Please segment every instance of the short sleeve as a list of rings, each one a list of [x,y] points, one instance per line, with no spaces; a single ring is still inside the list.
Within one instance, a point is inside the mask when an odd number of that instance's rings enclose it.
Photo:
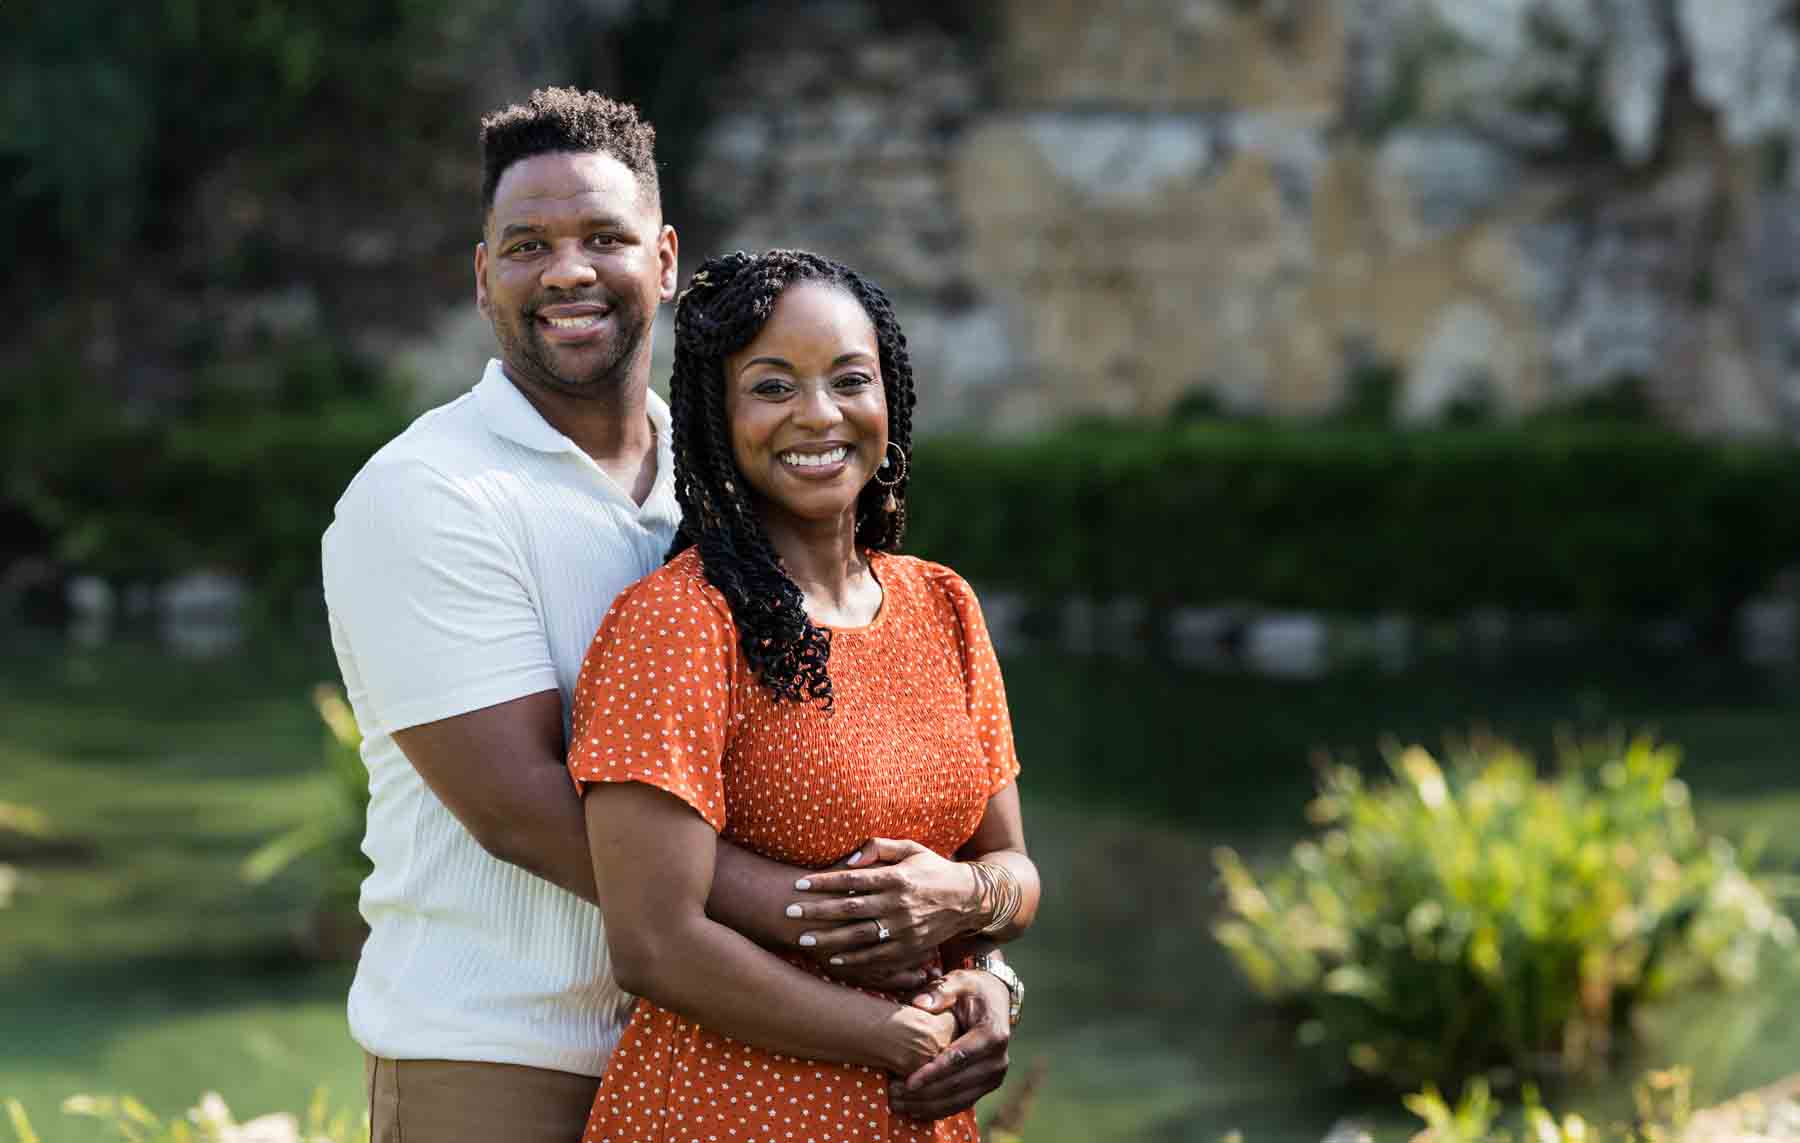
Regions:
[[[721,767],[730,721],[736,651],[732,624],[701,586],[668,567],[621,593],[605,617],[584,660],[574,694],[568,768],[579,790],[594,782],[642,782],[669,793],[687,803],[717,831],[727,822]]]
[[[352,658],[364,688],[367,709],[378,724],[368,730],[388,733],[558,687],[546,631],[518,556],[476,494],[423,463],[402,460],[365,469],[342,498],[322,544],[323,583],[332,624]]]
[[[937,582],[956,613],[961,628],[964,677],[968,711],[988,767],[988,797],[998,793],[1016,778],[1021,769],[1017,758],[1009,710],[999,663],[976,594],[965,580],[944,568]]]

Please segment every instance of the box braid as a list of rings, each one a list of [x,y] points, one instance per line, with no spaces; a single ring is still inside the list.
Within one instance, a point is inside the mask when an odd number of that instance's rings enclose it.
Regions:
[[[807,252],[774,249],[759,256],[738,252],[709,259],[696,271],[676,304],[671,409],[676,494],[684,516],[668,556],[697,546],[706,579],[725,597],[739,632],[740,645],[754,674],[779,699],[832,706],[829,633],[809,621],[800,588],[786,575],[749,498],[747,483],[735,467],[725,411],[723,361],[756,338],[782,292],[797,281],[831,283],[860,302],[875,328],[888,413],[888,440],[910,457],[911,414],[915,399],[910,360],[901,328],[883,291],[848,267]],[[889,488],[871,480],[857,498],[855,542],[867,549],[898,551],[904,534],[906,479]],[[891,491],[895,509],[885,508]]]

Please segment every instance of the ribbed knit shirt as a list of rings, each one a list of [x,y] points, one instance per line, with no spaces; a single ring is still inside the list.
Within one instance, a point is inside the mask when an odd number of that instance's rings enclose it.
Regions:
[[[565,719],[585,652],[615,595],[662,563],[678,520],[667,405],[649,393],[649,418],[656,431],[657,475],[641,507],[571,440],[546,422],[492,360],[474,390],[423,415],[371,458],[345,491],[323,540],[323,577],[334,649],[363,740],[371,797],[363,849],[375,866],[361,889],[360,908],[371,929],[349,996],[350,1031],[366,1050],[386,1058],[488,1061],[599,1076],[629,1014],[631,1001],[612,978],[599,911],[584,900],[488,854],[427,786],[391,738],[393,732],[555,688],[562,696]]]

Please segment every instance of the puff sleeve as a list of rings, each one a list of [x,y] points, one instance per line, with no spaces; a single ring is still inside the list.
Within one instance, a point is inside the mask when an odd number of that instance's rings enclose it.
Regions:
[[[1020,770],[1000,666],[977,597],[968,583],[949,569],[943,569],[937,581],[960,624],[963,674],[969,714],[988,768],[988,797],[994,796],[1017,777]]]
[[[735,628],[699,583],[667,566],[620,594],[603,620],[580,671],[573,698],[568,768],[579,790],[594,782],[642,782],[681,798],[718,831],[725,828],[726,812],[721,766],[732,718],[733,679],[736,666]]]

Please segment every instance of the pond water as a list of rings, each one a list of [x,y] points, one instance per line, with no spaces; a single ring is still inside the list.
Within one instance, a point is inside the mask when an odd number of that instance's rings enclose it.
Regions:
[[[1012,952],[1031,993],[1014,1050],[1016,1082],[1041,1061],[1045,1072],[1025,1135],[1031,1142],[1213,1139],[1236,1127],[1250,1140],[1317,1140],[1342,1115],[1375,1115],[1395,1134],[1408,1121],[1391,1096],[1341,1087],[1295,1048],[1291,1024],[1255,1003],[1209,935],[1216,902],[1210,853],[1217,843],[1272,857],[1299,838],[1317,750],[1372,760],[1383,734],[1429,743],[1478,723],[1542,747],[1557,728],[1653,727],[1687,749],[1686,775],[1709,824],[1733,835],[1770,827],[1769,864],[1800,873],[1800,701],[1794,680],[1712,662],[1587,659],[1494,666],[1439,662],[1399,675],[1279,682],[1015,646],[1004,658],[1025,774],[1027,827],[1048,891],[1038,928]],[[46,1141],[93,1137],[59,1121],[56,1102],[77,1090],[134,1090],[161,1111],[181,1110],[206,1089],[221,1090],[240,1115],[304,1106],[319,1081],[350,1105],[360,1096],[360,1059],[343,1032],[344,966],[312,964],[294,953],[293,931],[315,886],[304,868],[259,888],[237,877],[237,863],[266,837],[324,810],[331,798],[307,687],[333,674],[328,653],[314,641],[259,637],[253,653],[178,665],[157,650],[128,643],[77,649],[47,638],[16,636],[0,660],[0,802],[34,806],[93,848],[91,860],[25,867],[24,885],[0,918],[0,1094],[24,1098]],[[1561,1105],[1615,1115],[1627,1108],[1630,1079],[1649,1065],[1693,1063],[1700,1099],[1718,1098],[1800,1069],[1800,967],[1782,966],[1744,994],[1695,996],[1651,1015],[1642,1047],[1604,1081],[1550,1094]]]

